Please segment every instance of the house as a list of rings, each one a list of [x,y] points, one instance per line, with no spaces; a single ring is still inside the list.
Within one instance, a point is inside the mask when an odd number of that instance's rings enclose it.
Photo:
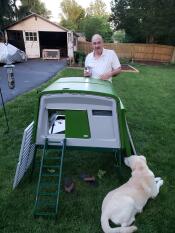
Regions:
[[[42,57],[42,53],[43,49],[57,49],[60,53],[60,57],[73,57],[73,52],[77,50],[77,35],[73,32],[35,13],[31,13],[33,14],[27,16],[5,28],[5,32],[7,39],[9,43],[26,52],[28,58],[38,58]]]

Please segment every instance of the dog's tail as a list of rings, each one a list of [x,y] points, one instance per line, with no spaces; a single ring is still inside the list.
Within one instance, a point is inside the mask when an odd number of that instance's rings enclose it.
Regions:
[[[101,220],[101,224],[102,228],[105,233],[131,233],[137,230],[137,227],[136,226],[120,227],[112,228],[110,227],[108,218],[104,215],[102,215]]]

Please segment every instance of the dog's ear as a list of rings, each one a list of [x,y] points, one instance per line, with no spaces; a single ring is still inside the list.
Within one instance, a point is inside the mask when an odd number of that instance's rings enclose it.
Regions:
[[[130,157],[125,158],[125,160],[124,161],[126,166],[130,167],[132,171],[135,170],[136,166],[137,157],[139,157],[135,155],[131,155]]]
[[[147,162],[146,159],[146,157],[142,155],[138,156],[145,161],[146,162]]]

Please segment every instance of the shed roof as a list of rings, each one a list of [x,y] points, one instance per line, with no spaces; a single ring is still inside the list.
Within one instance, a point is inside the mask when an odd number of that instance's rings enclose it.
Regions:
[[[30,18],[34,17],[38,17],[43,20],[50,24],[62,29],[62,30],[66,32],[70,30],[66,28],[57,24],[57,23],[52,22],[46,18],[38,14],[34,13],[33,13],[29,15],[9,25],[4,29],[8,30],[12,29],[10,28],[20,23],[29,19]]]

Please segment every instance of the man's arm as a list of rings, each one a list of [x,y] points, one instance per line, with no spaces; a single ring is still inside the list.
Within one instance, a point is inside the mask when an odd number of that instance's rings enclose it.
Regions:
[[[104,80],[108,80],[108,79],[121,73],[121,67],[116,68],[118,69],[113,69],[113,70],[104,74],[100,76],[100,79]]]
[[[89,69],[85,69],[88,67],[89,59],[89,54],[88,54],[85,59],[85,63],[84,72],[84,77],[90,77],[92,75],[92,71]]]
[[[112,67],[111,71],[107,72],[100,76],[101,79],[103,80],[107,80],[114,76],[115,76],[121,73],[121,65],[117,55],[112,49],[111,51],[111,57],[110,55],[111,63],[111,69]]]

